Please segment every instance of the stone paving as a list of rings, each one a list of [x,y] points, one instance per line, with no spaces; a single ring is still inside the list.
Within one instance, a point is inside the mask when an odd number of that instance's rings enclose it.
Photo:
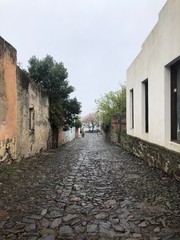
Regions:
[[[0,172],[0,240],[8,239],[13,240],[17,239],[22,240],[48,240],[63,239],[76,240],[91,239],[104,240],[108,239],[137,240],[176,240],[180,239],[180,189],[179,184],[176,180],[169,177],[164,173],[157,169],[150,167],[142,160],[129,154],[120,148],[105,141],[102,135],[91,134],[86,134],[84,138],[76,139],[69,143],[55,150],[51,150],[34,157],[9,166],[1,165]]]

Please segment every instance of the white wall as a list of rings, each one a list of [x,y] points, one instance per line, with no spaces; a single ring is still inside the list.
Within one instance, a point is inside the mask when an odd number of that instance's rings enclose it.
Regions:
[[[168,0],[159,15],[159,20],[143,44],[142,49],[127,71],[127,132],[128,134],[168,148],[176,151],[180,151],[180,145],[170,141],[170,70],[168,66],[173,61],[177,60],[180,56],[180,0]],[[148,78],[149,88],[149,132],[145,133],[144,129],[143,100],[142,82]],[[130,90],[134,89],[134,129],[131,129],[130,104]]]
[[[64,132],[64,143],[71,141],[75,138],[75,128],[73,128],[69,129],[69,130]]]

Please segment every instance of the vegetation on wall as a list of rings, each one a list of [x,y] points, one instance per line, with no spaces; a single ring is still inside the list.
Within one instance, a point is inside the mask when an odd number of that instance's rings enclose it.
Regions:
[[[126,114],[126,86],[124,85],[122,85],[120,90],[115,92],[112,92],[112,91],[106,94],[97,100],[96,101],[98,112],[100,119],[102,120],[105,127],[108,128],[108,126],[110,122],[111,116],[115,114]]]
[[[46,57],[40,60],[34,56],[30,58],[29,62],[28,73],[31,79],[32,79],[38,84],[40,88],[49,98],[49,102],[50,106],[49,110],[50,116],[50,122],[52,127],[55,128],[63,127],[65,131],[70,127],[74,126],[74,122],[78,115],[81,111],[81,103],[75,98],[70,98],[70,94],[74,91],[73,87],[69,85],[68,79],[68,73],[62,62],[58,63],[48,54]]]

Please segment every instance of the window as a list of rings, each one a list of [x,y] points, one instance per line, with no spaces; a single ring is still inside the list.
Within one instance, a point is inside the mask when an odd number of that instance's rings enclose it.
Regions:
[[[171,140],[180,142],[180,59],[179,61],[172,65],[171,68]]]
[[[146,79],[146,80],[142,82],[143,92],[143,102],[144,100],[143,104],[144,108],[143,110],[144,126],[144,130],[147,134],[149,130],[149,107],[148,92],[148,79]]]
[[[130,112],[131,116],[130,114],[131,123],[131,127],[133,130],[134,126],[134,92],[132,88],[130,91]]]
[[[34,132],[34,119],[35,117],[34,106],[30,106],[29,109],[29,130],[32,132]]]

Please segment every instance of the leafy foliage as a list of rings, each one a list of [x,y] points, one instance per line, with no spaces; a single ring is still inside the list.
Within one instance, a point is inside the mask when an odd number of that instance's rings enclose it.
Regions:
[[[122,85],[120,90],[116,92],[112,92],[112,91],[106,94],[96,101],[98,109],[99,115],[105,125],[108,126],[110,121],[111,116],[114,114],[120,113],[121,114],[126,114],[126,89],[125,85]]]
[[[82,123],[80,119],[78,117],[75,121],[75,125],[74,123],[76,129],[77,131],[77,129],[82,127]]]
[[[49,108],[50,116],[50,121],[53,128],[64,127],[65,131],[66,130],[73,125],[77,115],[80,113],[81,106],[80,102],[78,102],[76,98],[71,99],[70,94],[74,91],[73,87],[69,85],[69,83],[67,79],[68,75],[67,69],[64,66],[62,62],[58,63],[48,54],[44,59],[40,60],[33,56],[29,61],[28,73],[31,78],[37,83],[42,91],[49,97],[50,109]]]

